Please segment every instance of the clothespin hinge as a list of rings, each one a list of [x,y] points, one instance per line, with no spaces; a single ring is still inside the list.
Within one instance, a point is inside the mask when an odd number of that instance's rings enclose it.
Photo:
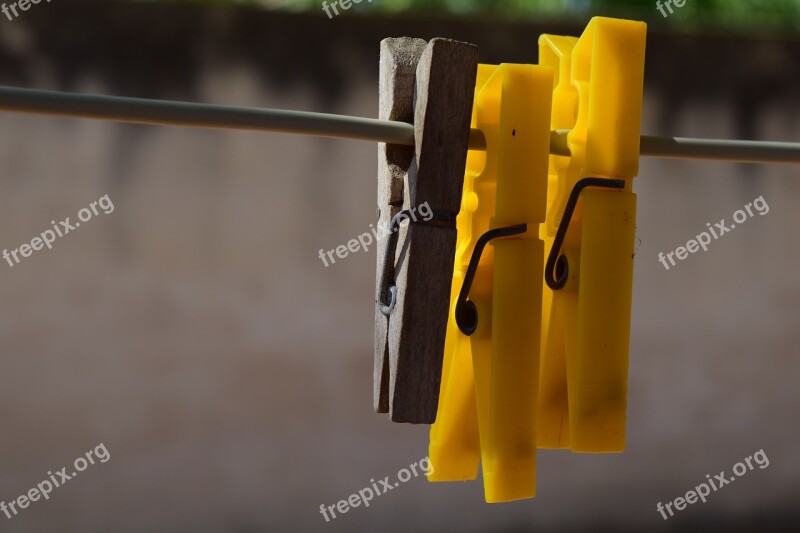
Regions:
[[[411,224],[422,224],[435,227],[455,228],[456,214],[448,211],[432,211],[430,218],[417,219],[411,210],[404,210],[399,212],[392,218],[389,228],[389,242],[385,250],[383,261],[383,269],[384,275],[378,293],[378,305],[382,314],[388,317],[396,305],[397,299],[397,287],[392,275],[394,270],[392,260],[395,256],[400,225],[405,219]]]
[[[493,229],[484,233],[478,240],[473,251],[456,305],[455,314],[456,321],[460,331],[469,337],[476,331],[478,323],[478,315],[477,308],[468,298],[470,289],[481,258],[482,253],[485,247],[491,240],[521,234],[527,232],[527,224],[517,225]]]
[[[625,189],[625,180],[588,177],[578,181],[571,192],[558,228],[545,268],[545,281],[550,289],[554,291],[560,290],[566,285],[569,275],[569,265],[566,255],[561,255],[561,248],[567,233],[571,219],[582,191],[587,187],[599,187],[617,189]]]

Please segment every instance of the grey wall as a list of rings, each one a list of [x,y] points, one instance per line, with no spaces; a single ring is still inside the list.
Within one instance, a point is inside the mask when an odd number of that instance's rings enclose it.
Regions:
[[[417,479],[326,524],[319,510],[427,455],[427,428],[393,425],[370,409],[374,256],[358,253],[325,269],[317,254],[363,233],[374,220],[375,145],[365,143],[253,133],[157,128],[7,114],[0,115],[0,247],[13,249],[107,193],[116,207],[11,268],[0,262],[0,500],[10,501],[102,441],[112,455],[10,520],[0,515],[3,531],[353,531],[357,530],[482,531],[696,528],[750,529],[798,522],[796,504],[800,483],[798,411],[800,280],[797,275],[800,184],[797,167],[644,160],[636,187],[639,210],[631,350],[628,451],[623,455],[591,456],[545,451],[539,455],[539,495],[535,500],[488,506],[480,482],[434,485]],[[457,24],[434,20],[294,17],[212,7],[67,2],[40,6],[13,23],[0,20],[0,84],[376,116],[377,43],[385,36],[456,37],[479,44],[484,62],[535,62],[537,36],[543,32],[578,34],[583,24],[539,26],[476,21]],[[647,133],[800,140],[800,57],[797,40],[650,33],[644,128]],[[665,523],[654,508],[763,448],[771,466],[751,473]],[[770,209],[667,272],[657,261],[657,253],[670,251],[762,194]]]

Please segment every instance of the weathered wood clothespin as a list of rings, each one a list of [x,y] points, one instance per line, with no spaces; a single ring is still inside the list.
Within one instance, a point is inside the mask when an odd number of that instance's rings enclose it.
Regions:
[[[378,199],[379,225],[389,235],[377,247],[374,408],[378,412],[388,412],[394,422],[433,423],[436,418],[456,242],[455,220],[460,208],[479,52],[475,45],[444,39],[433,39],[429,44],[417,38],[385,39],[381,44],[380,89],[380,119],[413,122],[415,129],[415,147],[407,147],[384,144],[379,145]]]

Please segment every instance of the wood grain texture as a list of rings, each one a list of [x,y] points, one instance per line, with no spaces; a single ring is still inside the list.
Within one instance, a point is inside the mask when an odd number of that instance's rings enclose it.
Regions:
[[[415,154],[405,183],[403,209],[417,208],[425,203],[438,218],[423,224],[408,224],[401,228],[395,266],[395,278],[398,291],[397,302],[389,321],[389,407],[391,419],[396,422],[432,424],[436,418],[456,243],[455,217],[460,208],[469,136],[478,60],[478,49],[474,45],[446,39],[434,39],[426,47],[417,67],[414,98]]]
[[[380,45],[379,101],[379,119],[414,123],[414,94],[417,65],[427,43],[423,39],[405,38],[384,39]],[[378,143],[378,231],[388,227],[393,216],[402,209],[406,176],[414,156],[414,147]],[[378,291],[384,276],[394,277],[393,264],[384,272],[383,260],[389,238],[378,238],[377,243],[376,293],[374,359],[374,410],[379,413],[389,413],[389,357],[387,337],[389,326],[389,318],[383,315],[377,305]]]

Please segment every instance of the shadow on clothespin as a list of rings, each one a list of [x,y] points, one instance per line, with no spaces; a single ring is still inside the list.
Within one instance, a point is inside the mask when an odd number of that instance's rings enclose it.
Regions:
[[[478,56],[477,46],[445,39],[433,39],[430,43],[417,39],[385,39],[381,44],[380,89],[380,118],[412,122],[415,128],[415,147],[379,144],[378,201],[379,227],[389,237],[379,240],[376,280],[375,360],[374,365],[374,407],[377,412],[388,412],[393,422],[431,423],[436,419],[448,310],[448,301],[456,243],[455,219],[459,210],[470,131],[470,120]]]
[[[645,23],[597,17],[590,22],[581,38],[544,35],[540,38],[540,63],[555,68],[552,129],[570,129],[568,140],[571,156],[551,156],[547,219],[541,230],[548,250],[545,272],[542,353],[538,432],[540,448],[568,448],[575,452],[622,452],[625,447],[628,361],[636,210],[636,196],[632,192],[632,178],[638,174],[646,29]]]

